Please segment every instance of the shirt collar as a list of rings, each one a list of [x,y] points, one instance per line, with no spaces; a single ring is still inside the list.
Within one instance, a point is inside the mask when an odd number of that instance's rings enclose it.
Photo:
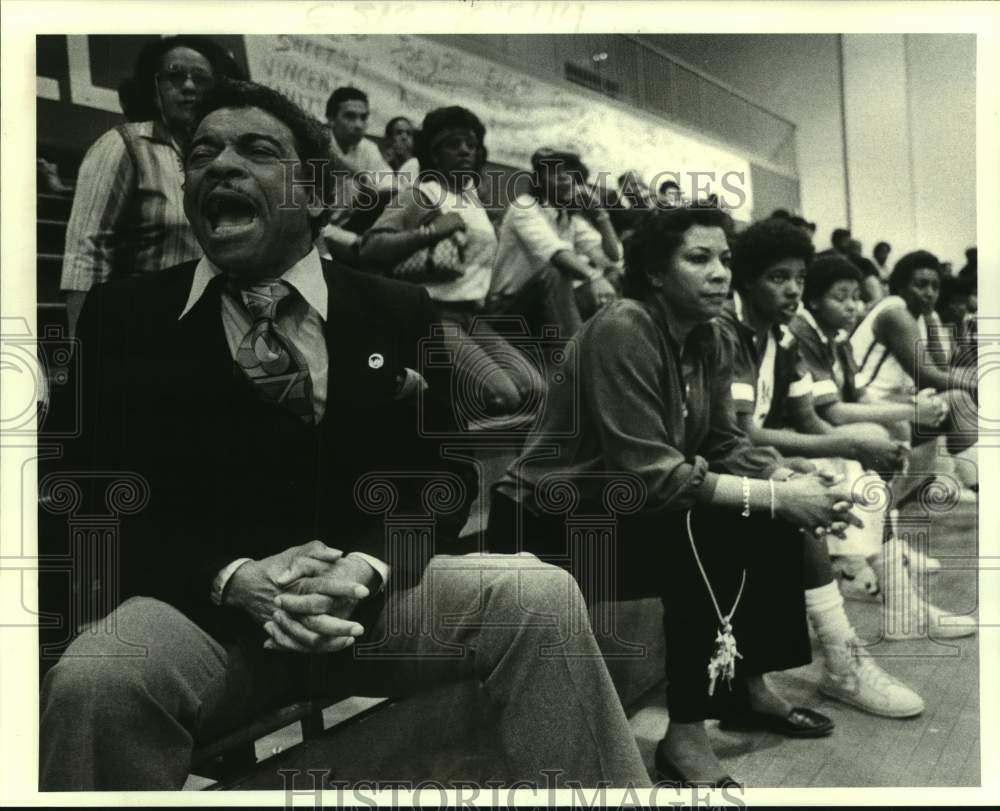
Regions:
[[[715,328],[711,321],[698,324],[690,331],[682,346],[675,338],[669,327],[670,318],[666,306],[658,296],[652,296],[645,299],[641,303],[651,315],[668,342],[679,353],[688,347],[712,345],[715,339]]]
[[[317,249],[313,248],[308,254],[284,273],[281,278],[301,295],[308,305],[314,309],[325,322],[328,314],[328,291],[320,258]],[[207,256],[203,256],[196,266],[188,299],[178,319],[182,319],[199,301],[212,280],[223,273]]]
[[[819,337],[822,343],[828,344],[829,340],[826,333],[820,328],[813,315],[806,307],[801,307],[798,315],[806,321]],[[834,343],[841,343],[846,340],[848,336],[846,330],[840,329],[834,337]]]
[[[756,335],[755,331],[744,321],[744,305],[741,296],[738,291],[733,290],[733,307],[737,323],[745,330],[752,335]],[[770,331],[779,343],[787,341],[788,330],[786,325],[782,324],[773,324]]]
[[[829,342],[827,336],[824,331],[820,328],[813,315],[808,309],[803,308],[798,314],[813,330],[816,333],[823,344],[828,344]]]
[[[145,137],[152,141],[160,142],[172,147],[180,154],[182,150],[173,137],[162,120],[154,119],[150,121],[151,127],[148,135],[141,133],[141,137]]]

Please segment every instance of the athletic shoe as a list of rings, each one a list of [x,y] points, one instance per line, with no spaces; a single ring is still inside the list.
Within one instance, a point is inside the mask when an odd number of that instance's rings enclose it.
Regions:
[[[925,601],[915,586],[905,559],[907,547],[896,538],[884,545],[880,554],[881,582],[883,598],[884,639],[896,641],[927,638],[946,639],[960,638],[975,634],[977,625],[972,617],[948,614]]]
[[[819,688],[820,693],[874,715],[893,718],[904,718],[916,716],[923,712],[924,704],[920,696],[904,684],[881,669],[869,654],[860,647],[858,641],[847,643],[845,655],[847,667],[839,673],[831,669],[828,661]]]

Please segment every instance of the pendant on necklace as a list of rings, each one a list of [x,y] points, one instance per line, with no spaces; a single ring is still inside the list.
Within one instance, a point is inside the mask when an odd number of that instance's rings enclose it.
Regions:
[[[737,649],[736,639],[732,633],[731,623],[727,622],[718,630],[715,645],[715,651],[708,664],[709,685],[708,692],[709,696],[714,695],[717,680],[721,677],[726,680],[727,685],[731,690],[731,682],[735,675],[736,660],[743,658]]]

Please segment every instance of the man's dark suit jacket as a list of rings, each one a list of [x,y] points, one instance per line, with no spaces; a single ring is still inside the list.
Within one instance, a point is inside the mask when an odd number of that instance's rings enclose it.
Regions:
[[[399,494],[393,513],[427,514],[428,498],[420,493],[431,471],[441,472],[467,494],[457,509],[436,517],[439,544],[458,535],[476,488],[472,469],[441,458],[439,443],[420,435],[416,397],[396,398],[404,368],[420,369],[419,342],[430,335],[435,318],[427,291],[324,262],[329,299],[326,333],[330,364],[325,415],[319,426],[309,426],[276,404],[262,400],[233,362],[222,326],[219,283],[212,283],[197,304],[178,321],[190,292],[195,262],[97,287],[89,294],[78,328],[82,386],[82,435],[64,462],[76,471],[134,471],[147,478],[152,493],[148,507],[121,527],[121,598],[142,594],[170,602],[219,639],[250,630],[242,611],[217,608],[210,600],[211,581],[222,567],[241,556],[259,559],[317,538],[346,552],[359,551],[387,559],[385,514],[375,514],[377,494],[360,507],[356,486],[367,473],[382,472]],[[423,402],[439,429],[450,420],[435,395],[448,398],[448,374],[433,379]],[[427,555],[386,560],[396,575],[422,569]]]

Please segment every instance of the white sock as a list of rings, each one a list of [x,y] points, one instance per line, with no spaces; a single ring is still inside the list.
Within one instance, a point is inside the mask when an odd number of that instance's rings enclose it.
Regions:
[[[828,668],[836,672],[842,672],[850,666],[848,644],[856,638],[856,634],[846,614],[842,596],[836,582],[832,581],[820,587],[805,590],[805,598],[807,615],[822,646]]]

